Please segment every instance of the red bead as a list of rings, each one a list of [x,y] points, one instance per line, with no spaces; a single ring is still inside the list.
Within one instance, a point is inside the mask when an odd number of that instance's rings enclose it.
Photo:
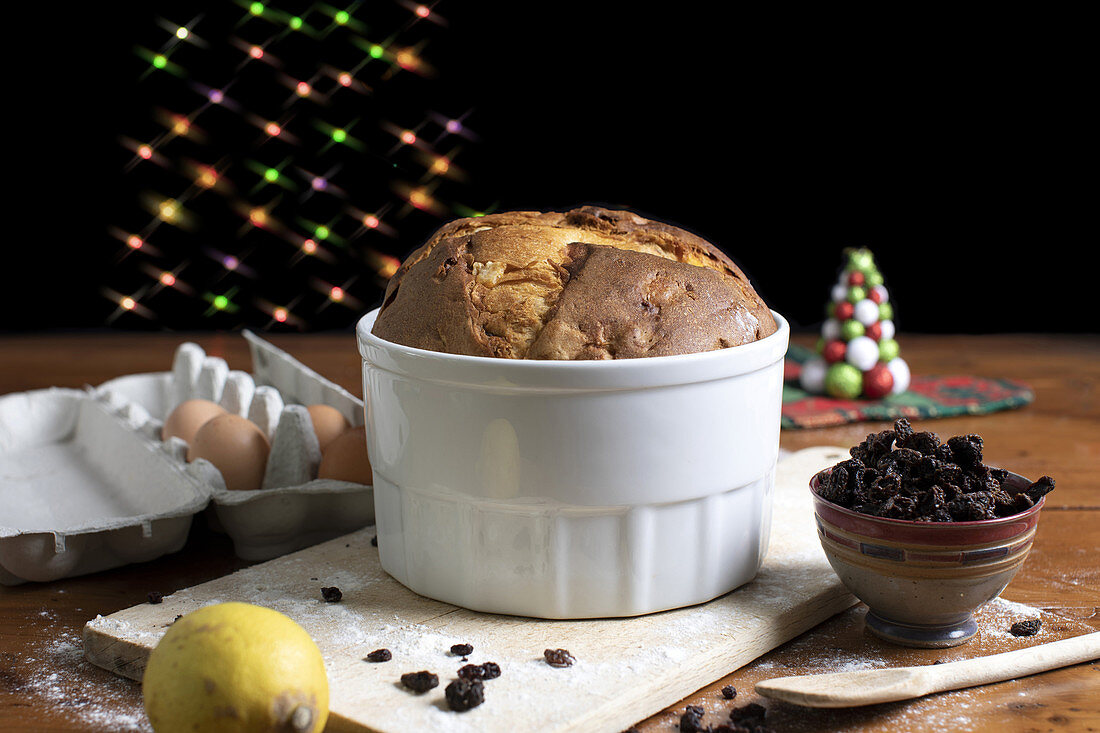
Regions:
[[[836,339],[825,344],[822,352],[822,356],[827,363],[835,363],[843,360],[846,353],[846,344],[842,341]]]
[[[880,340],[882,336],[882,327],[881,322],[877,321],[876,322],[865,328],[865,335],[870,338],[876,341]]]
[[[883,292],[877,288],[871,288],[868,294],[869,299],[876,303],[876,304],[880,304],[884,301]]]
[[[863,272],[859,271],[855,271],[849,274],[848,283],[851,286],[857,286],[865,284],[865,276]]]
[[[890,394],[894,384],[894,379],[892,374],[884,363],[879,363],[863,374],[863,396],[872,399],[877,399]]]
[[[843,301],[835,305],[834,316],[837,320],[842,322],[851,319],[854,313],[854,304],[849,301]]]

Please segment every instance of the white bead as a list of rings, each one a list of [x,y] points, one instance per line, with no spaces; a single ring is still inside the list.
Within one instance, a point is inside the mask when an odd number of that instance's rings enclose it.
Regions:
[[[846,361],[864,372],[874,367],[878,360],[879,354],[879,347],[877,342],[867,336],[859,336],[848,342],[845,357]]]
[[[847,300],[848,294],[848,288],[846,284],[839,283],[833,287],[831,293],[832,300],[835,302],[841,302]]]
[[[896,357],[885,365],[894,378],[894,384],[891,392],[894,394],[902,393],[908,389],[911,379],[910,369],[905,361],[900,357]]]
[[[870,326],[878,320],[879,314],[879,309],[878,304],[869,299],[864,299],[859,301],[854,305],[853,314],[854,318],[865,326]]]
[[[815,356],[807,360],[802,366],[800,374],[800,383],[803,389],[810,393],[817,394],[822,394],[824,390],[825,377],[827,369],[825,361],[820,357]]]
[[[893,339],[895,336],[895,326],[891,320],[884,320],[880,322],[881,334],[881,339]]]
[[[889,295],[887,289],[882,285],[878,285],[872,288],[872,292],[878,293],[881,304],[889,301]]]
[[[841,335],[841,328],[838,320],[830,318],[823,323],[822,330],[822,337],[827,341],[831,341],[839,339]]]

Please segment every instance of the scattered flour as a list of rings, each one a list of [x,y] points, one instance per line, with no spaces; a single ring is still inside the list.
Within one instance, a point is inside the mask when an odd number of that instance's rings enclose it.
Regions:
[[[1010,629],[1013,623],[1030,619],[1040,618],[1042,612],[1036,608],[997,597],[981,608],[976,615],[979,626],[980,633],[989,637],[1011,639],[1016,638],[1011,633]],[[1042,624],[1037,634],[1033,638],[1039,639],[1050,632]]]
[[[137,683],[113,675],[96,667],[84,659],[82,642],[79,635],[70,630],[57,628],[52,641],[29,648],[12,666],[13,692],[30,698],[38,706],[47,707],[89,731],[152,731],[144,711]]]

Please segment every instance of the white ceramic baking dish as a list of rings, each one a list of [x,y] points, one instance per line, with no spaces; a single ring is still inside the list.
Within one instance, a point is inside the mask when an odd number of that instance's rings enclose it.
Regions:
[[[580,618],[636,615],[705,602],[753,579],[766,552],[774,471],[778,455],[783,361],[790,333],[786,321],[776,313],[777,333],[754,343],[705,353],[611,361],[523,361],[445,354],[397,345],[370,334],[378,310],[365,315],[358,325],[380,557],[383,569],[416,593],[474,610],[548,618]]]

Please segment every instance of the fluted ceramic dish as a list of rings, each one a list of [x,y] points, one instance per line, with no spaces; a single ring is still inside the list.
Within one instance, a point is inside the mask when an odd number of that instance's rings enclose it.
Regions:
[[[956,646],[972,638],[978,629],[971,613],[982,605],[998,596],[1007,586],[1027,558],[1035,533],[1044,499],[1022,513],[990,520],[954,522],[922,522],[878,517],[856,512],[824,500],[817,491],[829,469],[813,476],[810,483],[819,538],[830,563],[845,586],[868,606],[865,625],[878,637],[906,646],[936,648]],[[1010,472],[1007,485],[1021,491],[1031,485],[1031,481]]]
[[[394,344],[371,335],[377,310],[360,320],[356,334],[362,359],[368,442],[373,470],[379,553],[383,569],[416,593],[474,610],[548,618],[576,618],[638,615],[708,601],[750,580],[758,571],[768,544],[772,487],[778,454],[783,362],[790,328],[777,313],[778,332],[751,344],[697,354],[605,361],[524,361],[439,353]]]

